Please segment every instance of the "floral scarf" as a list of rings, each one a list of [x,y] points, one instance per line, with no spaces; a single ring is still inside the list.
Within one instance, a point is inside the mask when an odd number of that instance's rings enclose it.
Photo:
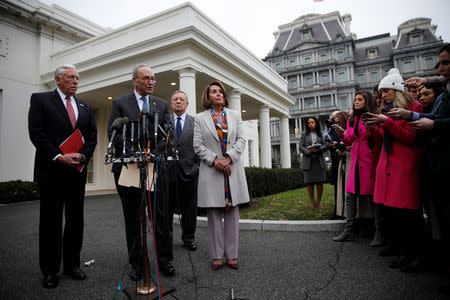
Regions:
[[[222,155],[225,155],[227,150],[227,140],[228,128],[226,112],[222,107],[222,113],[221,111],[220,116],[214,112],[214,111],[211,107],[211,114],[220,143],[222,152]],[[232,205],[231,193],[229,182],[229,176],[224,174],[224,184],[225,196],[226,210],[227,212]]]

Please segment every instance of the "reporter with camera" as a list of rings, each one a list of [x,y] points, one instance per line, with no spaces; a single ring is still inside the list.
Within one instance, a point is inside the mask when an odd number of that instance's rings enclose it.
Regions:
[[[374,178],[370,177],[371,165],[371,150],[368,145],[370,136],[369,130],[363,125],[363,114],[367,112],[377,112],[377,107],[374,97],[368,92],[362,91],[355,94],[352,111],[347,124],[347,130],[337,129],[345,145],[352,146],[351,153],[351,160],[348,180],[346,188],[346,196],[345,200],[346,212],[346,223],[344,227],[344,231],[338,236],[333,238],[333,241],[339,242],[355,240],[355,220],[357,212],[357,199],[367,198],[371,202],[374,186]]]
[[[422,112],[422,104],[412,100],[404,91],[403,79],[397,69],[391,69],[388,74],[379,84],[379,90],[382,94],[383,100],[381,110],[382,114],[368,113],[365,123],[369,126],[374,126],[374,132],[380,133],[383,137],[383,145],[376,171],[374,198],[375,203],[384,205],[388,226],[391,233],[390,248],[380,254],[394,254],[397,248],[400,255],[399,259],[390,264],[391,268],[401,268],[405,270],[413,268],[418,262],[420,255],[420,240],[423,234],[423,217],[421,211],[421,206],[419,188],[419,179],[421,150],[416,144],[416,134],[412,129],[407,121],[402,119],[393,119],[387,116],[388,111],[396,107],[418,112]]]

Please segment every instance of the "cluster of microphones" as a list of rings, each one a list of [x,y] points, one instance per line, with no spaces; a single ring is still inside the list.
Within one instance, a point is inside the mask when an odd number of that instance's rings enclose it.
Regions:
[[[140,114],[138,119],[130,121],[129,117],[116,118],[111,125],[111,135],[110,140],[105,157],[105,163],[109,162],[112,158],[112,153],[116,140],[121,134],[123,146],[122,149],[122,158],[129,154],[133,154],[137,151],[148,151],[148,143],[150,143],[149,131],[148,129],[149,125],[153,125],[154,141],[155,148],[158,142],[158,128],[164,136],[172,135],[173,130],[172,125],[169,121],[164,124],[164,129],[158,124],[159,114],[157,110],[152,113],[148,113],[145,109]],[[127,134],[130,134],[129,140],[131,147],[127,150]]]

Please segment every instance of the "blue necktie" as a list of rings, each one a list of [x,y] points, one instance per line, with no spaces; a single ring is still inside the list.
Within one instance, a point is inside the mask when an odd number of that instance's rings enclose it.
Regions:
[[[146,110],[147,114],[149,111],[149,105],[148,101],[146,97],[142,96],[140,99],[143,101],[142,110]]]
[[[179,140],[182,133],[181,118],[182,117],[178,117],[177,120],[176,128],[176,132],[178,140]]]

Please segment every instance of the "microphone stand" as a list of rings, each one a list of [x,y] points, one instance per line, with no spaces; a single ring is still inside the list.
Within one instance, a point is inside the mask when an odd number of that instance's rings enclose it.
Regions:
[[[146,230],[147,226],[146,221],[146,214],[145,209],[148,203],[149,207],[151,221],[153,238],[155,249],[155,257],[157,257],[155,234],[155,228],[151,206],[146,200],[147,188],[148,155],[151,155],[155,161],[156,168],[153,169],[154,187],[154,199],[155,203],[154,207],[156,211],[156,192],[158,188],[158,183],[157,179],[159,170],[158,165],[164,159],[150,153],[150,147],[145,146],[149,143],[150,138],[148,134],[147,124],[145,116],[141,122],[142,126],[142,135],[140,134],[139,121],[138,122],[138,150],[127,159],[131,162],[136,161],[140,163],[140,169],[139,167],[140,177],[141,201],[144,201],[145,205],[141,205],[141,230],[142,252],[143,283],[137,287],[127,287],[123,290],[130,300],[141,299],[153,299],[160,298],[175,291],[177,289],[168,287],[165,288],[161,286],[159,278],[159,269],[157,265],[158,286],[149,282],[149,262]],[[157,152],[157,137],[155,133],[155,152]]]

